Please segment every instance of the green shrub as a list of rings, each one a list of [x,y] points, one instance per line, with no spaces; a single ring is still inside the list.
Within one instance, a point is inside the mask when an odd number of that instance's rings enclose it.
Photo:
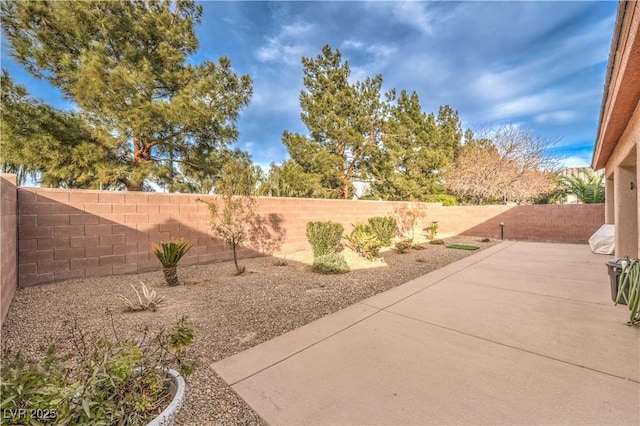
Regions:
[[[454,206],[458,205],[458,202],[456,197],[451,195],[445,194],[432,194],[428,196],[427,195],[426,201],[429,202],[438,202],[442,203],[443,206]]]
[[[168,405],[168,383],[159,367],[177,369],[185,377],[193,372],[193,364],[185,362],[184,347],[192,344],[193,332],[183,317],[170,331],[162,330],[155,335],[143,334],[137,342],[117,338],[113,340],[102,336],[90,339],[76,324],[71,331],[69,340],[74,348],[67,354],[60,354],[56,346],[51,346],[42,361],[28,360],[18,353],[9,360],[5,353],[1,369],[0,408],[9,424],[43,424],[19,412],[21,408],[36,409],[44,415],[50,415],[48,420],[41,417],[42,423],[96,425],[115,424],[146,425]]]
[[[369,225],[363,224],[356,224],[350,235],[345,235],[345,238],[348,242],[349,247],[363,257],[369,260],[373,260],[379,256],[379,252],[382,245],[378,238]]]
[[[317,222],[308,222],[306,225],[306,236],[312,248],[314,257],[317,257],[336,252],[340,242],[345,228],[339,223],[329,221],[323,222]]]
[[[400,253],[404,253],[408,252],[411,248],[413,244],[413,240],[411,239],[404,239],[397,242],[396,241],[395,247],[397,252]]]
[[[368,219],[368,223],[371,229],[383,246],[390,246],[393,238],[397,236],[398,232],[398,228],[396,220],[392,217],[381,217],[372,217]]]
[[[349,267],[343,255],[335,252],[316,257],[313,264],[313,270],[320,273],[326,274],[341,273],[345,273],[349,271]]]

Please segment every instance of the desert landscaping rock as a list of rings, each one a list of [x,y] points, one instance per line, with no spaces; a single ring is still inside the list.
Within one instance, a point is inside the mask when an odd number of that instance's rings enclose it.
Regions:
[[[441,245],[423,244],[424,249],[399,254],[392,250],[383,252],[380,260],[369,263],[348,250],[343,251],[352,272],[340,275],[322,275],[311,271],[312,256],[309,250],[284,256],[286,263],[273,256],[241,260],[247,271],[243,276],[237,276],[232,262],[178,268],[181,286],[167,287],[162,271],[132,275],[89,278],[18,290],[3,325],[1,337],[3,356],[19,351],[30,357],[42,356],[42,349],[54,342],[63,349],[68,349],[68,326],[76,321],[85,332],[113,337],[115,331],[123,338],[138,336],[147,328],[153,330],[171,326],[185,314],[195,329],[196,337],[190,352],[198,361],[196,372],[187,379],[186,401],[178,417],[178,425],[263,425],[264,421],[210,368],[211,364],[247,349],[374,295],[475,253],[470,251],[449,249]],[[120,293],[132,298],[131,283],[139,287],[141,281],[167,299],[156,312],[126,312],[117,297]],[[447,243],[471,244],[486,248],[497,242],[481,242],[480,238],[458,236],[446,239]]]

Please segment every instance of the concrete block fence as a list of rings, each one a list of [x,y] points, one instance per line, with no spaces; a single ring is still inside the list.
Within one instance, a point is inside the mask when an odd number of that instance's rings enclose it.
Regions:
[[[151,249],[151,243],[177,238],[189,239],[194,246],[182,262],[185,266],[231,260],[231,251],[221,240],[211,239],[209,207],[198,199],[216,200],[216,197],[191,194],[168,194],[34,188],[16,188],[14,175],[0,175],[2,231],[0,273],[2,288],[2,319],[17,287],[47,284],[73,278],[136,273],[161,269]],[[447,207],[435,204],[373,201],[331,200],[260,197],[257,204],[259,219],[252,227],[250,247],[241,249],[242,258],[274,253],[284,254],[308,248],[305,232],[306,223],[313,220],[332,220],[342,223],[348,231],[353,223],[364,222],[368,217],[390,215],[396,207],[411,204],[425,212],[424,225],[438,220],[441,233],[474,235],[492,238],[500,238],[500,222],[504,223],[504,238],[518,240],[585,243],[589,236],[604,223],[604,205],[479,206]]]
[[[17,242],[18,218],[17,199],[16,176],[7,174],[0,174],[0,326],[7,313],[12,299],[18,285],[18,280],[17,267],[18,263],[17,256]]]

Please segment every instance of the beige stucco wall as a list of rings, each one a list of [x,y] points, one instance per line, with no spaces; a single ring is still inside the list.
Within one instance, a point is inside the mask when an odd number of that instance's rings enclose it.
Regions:
[[[638,184],[640,180],[640,130],[640,103],[638,103],[632,116],[605,167],[608,183],[608,195],[614,195],[607,197],[607,223],[610,218],[610,212],[613,211],[613,217],[616,228],[616,256],[621,257],[625,256],[640,257],[640,216],[638,207],[640,203]]]

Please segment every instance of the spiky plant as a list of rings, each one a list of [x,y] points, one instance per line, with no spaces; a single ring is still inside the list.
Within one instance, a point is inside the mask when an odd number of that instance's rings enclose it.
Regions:
[[[164,297],[157,294],[155,290],[149,290],[144,283],[141,282],[141,287],[143,295],[142,297],[133,284],[130,284],[134,291],[137,297],[137,304],[133,302],[125,296],[121,295],[117,296],[130,311],[140,311],[149,310],[156,311],[159,305],[164,301]]]
[[[635,326],[640,325],[640,259],[627,259],[622,263],[623,267],[619,277],[618,293],[616,299],[616,304],[624,299],[630,312],[630,318],[626,325]]]
[[[152,243],[152,248],[156,256],[163,266],[163,270],[166,282],[170,286],[175,286],[179,285],[179,282],[177,274],[177,265],[184,255],[189,251],[193,244],[183,239],[177,240],[172,239],[168,242],[164,242],[159,244]]]

